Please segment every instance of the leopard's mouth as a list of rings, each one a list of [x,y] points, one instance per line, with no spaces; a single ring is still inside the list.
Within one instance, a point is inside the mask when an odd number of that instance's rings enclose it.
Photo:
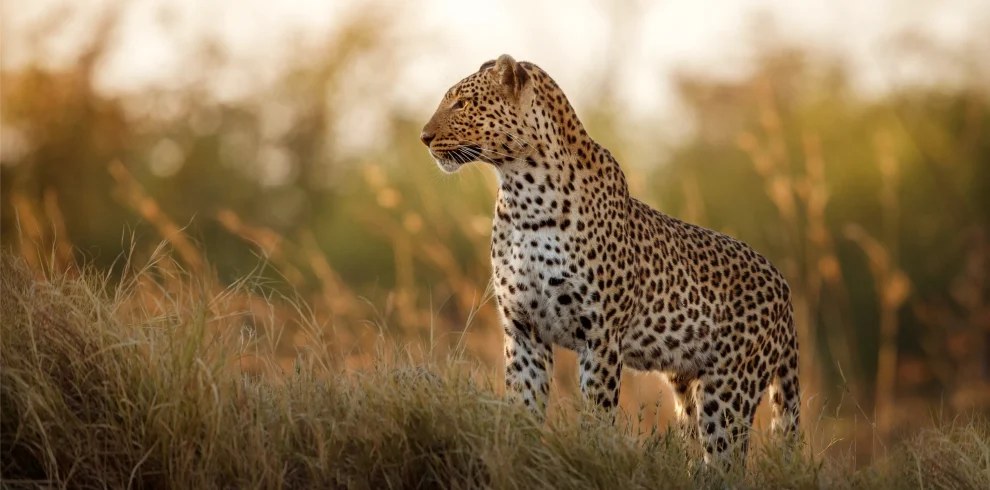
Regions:
[[[448,173],[456,171],[464,164],[479,160],[482,154],[482,150],[480,146],[472,144],[460,145],[450,149],[435,149],[431,147],[429,151],[441,169]]]

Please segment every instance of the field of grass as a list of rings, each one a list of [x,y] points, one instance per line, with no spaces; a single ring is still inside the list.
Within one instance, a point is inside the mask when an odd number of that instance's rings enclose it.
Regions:
[[[288,369],[264,352],[261,336],[236,327],[244,306],[237,299],[246,282],[218,292],[180,272],[181,288],[158,287],[156,296],[147,293],[147,284],[168,281],[148,267],[119,282],[86,272],[37,272],[19,258],[3,254],[0,347],[0,478],[3,488],[689,488],[721,487],[724,481],[737,488],[990,488],[990,424],[983,420],[936,422],[898,443],[868,467],[855,467],[853,459],[826,454],[818,438],[807,438],[795,454],[770,443],[755,443],[746,468],[718,476],[696,463],[697,450],[662,427],[645,434],[630,419],[616,427],[582,424],[570,413],[560,412],[543,428],[519,408],[504,403],[498,390],[499,376],[454,354],[419,362],[397,345],[382,345],[375,370],[345,370],[331,349],[301,351]],[[305,317],[305,305],[272,295],[271,304],[286,304]]]

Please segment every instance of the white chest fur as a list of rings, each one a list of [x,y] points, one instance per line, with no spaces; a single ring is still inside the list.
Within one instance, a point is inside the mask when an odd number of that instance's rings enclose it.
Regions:
[[[493,262],[496,278],[506,278],[505,285],[496,280],[496,291],[502,304],[526,319],[544,340],[572,349],[578,348],[575,336],[575,329],[584,308],[579,302],[571,265],[572,257],[563,250],[567,237],[555,228],[544,228],[536,230],[513,228],[504,231],[505,239],[502,243],[504,258],[494,257]]]

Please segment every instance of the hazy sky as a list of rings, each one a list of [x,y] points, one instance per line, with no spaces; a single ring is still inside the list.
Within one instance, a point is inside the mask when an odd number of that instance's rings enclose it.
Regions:
[[[145,87],[180,84],[187,72],[184,62],[203,36],[218,38],[246,70],[224,86],[231,94],[274,75],[287,49],[289,36],[301,41],[325,39],[347,12],[371,4],[399,13],[398,29],[391,42],[406,55],[400,69],[402,86],[389,96],[429,112],[448,86],[477,68],[484,61],[508,52],[517,59],[535,61],[553,75],[570,94],[591,90],[610,56],[619,98],[634,114],[649,115],[668,110],[674,102],[668,81],[670,72],[687,69],[732,77],[746,72],[755,34],[775,30],[782,38],[797,43],[824,47],[849,58],[857,69],[857,83],[863,90],[882,90],[905,79],[937,78],[953,75],[924,66],[890,62],[891,37],[912,29],[949,48],[988,38],[967,48],[986,51],[990,42],[990,0],[778,0],[626,1],[629,11],[613,33],[614,10],[608,0],[541,1],[537,0],[472,1],[468,0],[381,0],[376,2],[349,0],[130,0],[115,51],[100,74],[98,85],[108,90],[134,91]],[[36,47],[22,31],[47,15],[63,22],[58,39],[46,39],[43,57],[53,62],[72,47],[105,0],[2,0],[3,65],[18,64],[28,50]]]

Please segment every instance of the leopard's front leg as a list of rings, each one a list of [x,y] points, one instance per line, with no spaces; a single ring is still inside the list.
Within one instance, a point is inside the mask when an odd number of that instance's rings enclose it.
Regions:
[[[585,347],[579,351],[580,375],[580,388],[585,399],[603,409],[605,417],[610,421],[614,420],[614,410],[618,407],[619,395],[619,389],[621,382],[622,366],[618,336],[607,330],[603,329],[589,338]]]
[[[511,401],[521,402],[527,406],[540,422],[544,422],[553,364],[552,347],[541,340],[536,334],[532,325],[513,319],[505,319],[505,338],[504,342],[506,391]]]

